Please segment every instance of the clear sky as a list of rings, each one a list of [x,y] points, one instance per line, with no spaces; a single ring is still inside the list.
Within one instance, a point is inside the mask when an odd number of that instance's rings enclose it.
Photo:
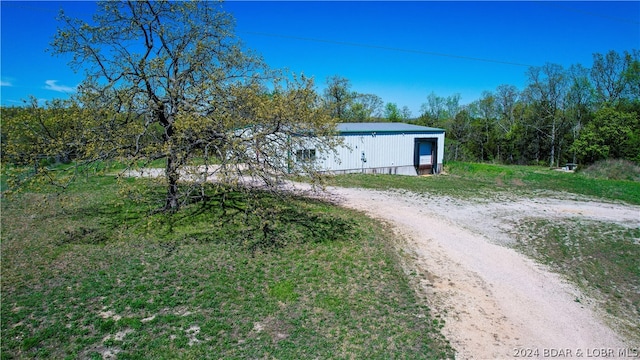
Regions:
[[[354,92],[378,94],[385,102],[395,102],[399,107],[408,106],[415,116],[419,115],[420,106],[432,92],[440,96],[461,95],[462,104],[478,99],[483,90],[493,91],[500,84],[511,84],[523,89],[526,84],[526,71],[529,66],[541,66],[548,62],[566,67],[578,63],[590,68],[593,53],[640,49],[640,1],[590,1],[586,2],[518,1],[469,2],[455,1],[436,2],[424,1],[395,2],[379,1],[287,1],[279,2],[229,1],[222,6],[237,18],[236,32],[246,46],[260,53],[272,68],[283,68],[315,78],[319,91],[323,90],[327,76],[339,75],[350,80]],[[94,2],[24,1],[3,1],[1,5],[1,105],[18,105],[30,95],[43,100],[67,97],[82,79],[82,73],[76,74],[67,66],[69,57],[53,57],[47,49],[58,25],[55,19],[60,8],[73,17],[90,18],[96,8]]]

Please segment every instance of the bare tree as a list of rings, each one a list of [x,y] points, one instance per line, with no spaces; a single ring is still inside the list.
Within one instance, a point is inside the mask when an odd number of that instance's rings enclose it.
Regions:
[[[626,92],[632,92],[638,89],[638,85],[628,80],[635,78],[629,76],[631,72],[638,72],[638,50],[631,53],[626,52],[622,55],[613,50],[604,55],[599,53],[593,54],[593,65],[591,69],[591,76],[596,92],[597,101],[603,104],[614,105],[624,96]],[[636,74],[635,79],[639,77]]]
[[[564,124],[564,117],[563,108],[567,87],[566,75],[561,65],[548,63],[541,67],[533,67],[528,70],[529,83],[526,93],[528,94],[530,103],[533,107],[536,114],[539,120],[538,124],[533,124],[536,130],[548,138],[549,144],[549,164],[553,168],[556,157],[556,151],[560,137],[559,132]]]

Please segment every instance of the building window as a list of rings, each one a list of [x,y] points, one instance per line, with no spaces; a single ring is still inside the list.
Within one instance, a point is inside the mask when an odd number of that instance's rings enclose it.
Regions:
[[[315,161],[316,159],[316,150],[314,149],[304,149],[300,150],[296,150],[296,159],[298,162],[311,161]]]

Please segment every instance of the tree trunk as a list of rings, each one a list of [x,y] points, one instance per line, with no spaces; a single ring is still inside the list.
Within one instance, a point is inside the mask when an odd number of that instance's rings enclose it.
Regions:
[[[177,212],[179,208],[178,182],[179,178],[178,169],[179,165],[177,153],[172,142],[174,133],[173,120],[173,116],[165,114],[165,108],[164,104],[159,104],[156,114],[159,121],[163,126],[165,131],[163,135],[163,139],[166,145],[169,147],[165,172],[168,187],[165,207],[163,211]]]
[[[562,145],[560,144],[559,143],[558,148],[556,160],[556,167],[560,168],[560,161],[562,154]]]
[[[179,209],[178,192],[178,181],[179,177],[178,170],[178,163],[176,154],[172,151],[169,155],[167,159],[166,172],[167,181],[168,185],[166,202],[165,206],[165,210],[175,212]]]
[[[556,121],[554,117],[552,124],[551,139],[550,160],[550,168],[554,167],[555,152],[556,132]]]

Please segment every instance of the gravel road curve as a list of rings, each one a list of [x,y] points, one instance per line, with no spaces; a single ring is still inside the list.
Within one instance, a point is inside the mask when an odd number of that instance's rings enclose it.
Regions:
[[[410,257],[410,265],[420,278],[419,291],[427,297],[431,309],[445,319],[444,333],[456,351],[458,359],[563,358],[638,358],[640,345],[622,337],[608,326],[602,313],[574,299],[587,298],[579,290],[548,269],[509,247],[514,241],[512,233],[513,227],[519,220],[530,217],[605,221],[636,228],[640,226],[640,206],[634,206],[581,200],[544,197],[534,199],[511,196],[493,201],[466,201],[443,196],[423,195],[400,191],[377,191],[360,189],[331,187],[321,194],[312,191],[308,185],[287,183],[284,188],[330,199],[342,206],[362,211],[370,216],[390,224],[404,240],[402,252]],[[139,172],[129,172],[130,176],[161,176],[163,170],[145,169]]]
[[[615,358],[637,349],[638,345],[624,339],[608,327],[600,313],[574,300],[585,297],[578,290],[547,269],[507,246],[514,241],[509,236],[510,227],[517,219],[534,216],[576,218],[614,222],[631,227],[640,227],[640,207],[604,203],[546,198],[533,199],[513,198],[508,201],[476,202],[398,192],[387,192],[358,189],[330,188],[329,193],[343,206],[363,211],[369,215],[391,224],[406,240],[404,252],[412,255],[415,270],[421,279],[420,286],[428,296],[432,309],[445,318],[444,334],[450,341],[460,359],[549,358]]]

